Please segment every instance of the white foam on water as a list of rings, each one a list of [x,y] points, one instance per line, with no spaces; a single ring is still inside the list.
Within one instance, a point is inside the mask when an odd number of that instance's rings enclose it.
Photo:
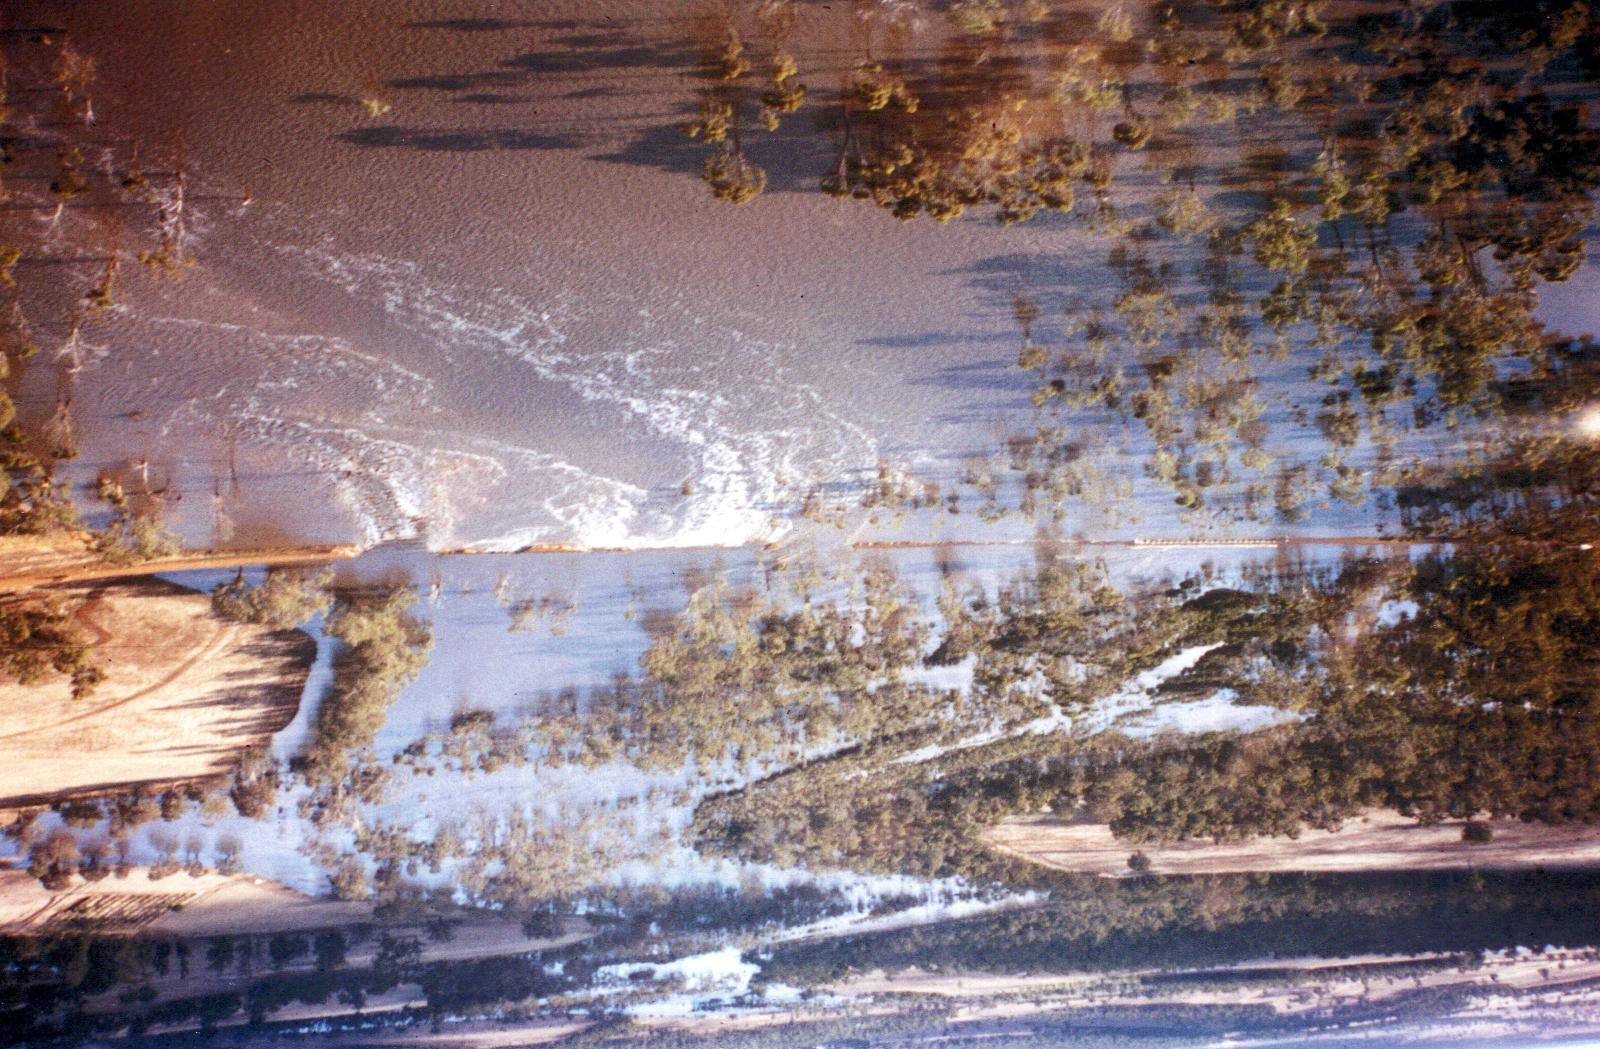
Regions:
[[[509,538],[505,548],[515,549],[545,539],[556,529],[568,529],[600,541],[622,543],[646,493],[639,487],[593,475],[546,452],[415,421],[441,415],[434,401],[435,383],[422,373],[333,337],[300,334],[272,335],[238,325],[185,318],[142,317],[144,324],[191,329],[206,344],[259,363],[229,363],[228,377],[207,394],[180,405],[166,418],[160,435],[185,427],[224,431],[256,449],[267,449],[314,477],[337,478],[336,493],[359,524],[362,543],[425,536],[438,546],[454,543],[459,516],[510,491],[537,493],[536,505],[554,523]],[[319,405],[319,389],[335,386],[342,400],[355,400],[355,411]],[[390,419],[402,410],[409,418]]]
[[[665,320],[640,309],[613,338],[620,348],[579,347],[571,331],[588,332],[595,311],[568,292],[541,306],[496,287],[448,286],[434,280],[415,262],[374,255],[341,255],[325,243],[313,248],[279,246],[355,298],[380,304],[391,321],[437,345],[452,367],[471,372],[462,359],[475,352],[513,358],[544,382],[569,391],[598,410],[616,413],[619,435],[634,427],[674,448],[694,464],[684,496],[666,505],[639,487],[587,472],[582,485],[566,487],[577,498],[535,499],[530,524],[486,534],[429,532],[430,545],[511,551],[540,541],[591,547],[737,546],[775,541],[786,534],[800,495],[785,480],[810,475],[836,476],[876,461],[876,443],[861,427],[827,410],[820,392],[786,374],[779,361],[783,348],[728,328],[703,345],[685,346],[673,332],[698,322],[681,302]],[[456,503],[460,488],[446,485],[443,502]]]
[[[540,543],[608,548],[738,546],[780,540],[801,499],[794,480],[840,477],[876,460],[876,443],[863,428],[829,410],[821,391],[797,380],[783,361],[798,349],[748,334],[767,326],[724,305],[714,318],[682,298],[638,309],[624,274],[613,273],[580,292],[520,293],[492,284],[451,284],[412,260],[343,252],[332,236],[306,240],[317,220],[259,201],[247,221],[233,222],[195,279],[226,271],[239,292],[207,285],[232,303],[220,317],[210,315],[219,298],[154,294],[114,310],[119,344],[148,344],[161,373],[105,367],[129,359],[90,354],[101,401],[114,413],[149,415],[171,448],[198,434],[230,439],[268,475],[304,475],[307,498],[343,506],[361,543],[422,538],[432,550],[468,547],[506,553]],[[266,279],[320,300],[319,287],[350,298],[356,317],[375,306],[385,321],[356,335],[309,330],[294,306],[263,309],[250,290]],[[616,448],[538,447],[516,435],[531,426],[579,435],[597,423],[616,437]],[[528,386],[553,388],[558,397],[518,401],[504,384],[507,360],[529,371]],[[620,474],[628,457],[673,464],[650,486]],[[217,224],[194,209],[190,229],[195,243]],[[195,483],[218,466],[190,458]],[[486,402],[476,417],[458,414]]]

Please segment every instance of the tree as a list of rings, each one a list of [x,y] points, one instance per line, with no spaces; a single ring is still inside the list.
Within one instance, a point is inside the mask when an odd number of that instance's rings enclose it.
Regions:
[[[70,678],[73,699],[91,696],[105,677],[103,669],[92,661],[92,645],[64,603],[25,596],[0,596],[0,676],[10,677],[23,685],[32,685],[47,679],[53,672]]]
[[[29,873],[40,881],[47,890],[58,891],[67,887],[77,872],[80,853],[76,837],[72,832],[63,828],[58,828],[34,844],[29,853]]]
[[[1252,242],[1256,261],[1267,270],[1293,275],[1305,271],[1309,264],[1311,251],[1316,242],[1316,231],[1307,223],[1295,217],[1292,204],[1287,199],[1275,198],[1267,214],[1246,228],[1246,234]]]
[[[333,683],[317,712],[311,745],[294,764],[313,787],[341,780],[350,753],[370,744],[386,717],[389,707],[426,664],[433,640],[427,626],[408,613],[417,598],[412,587],[396,583],[372,591],[346,591],[337,594],[324,630],[343,645],[334,660]]]
[[[157,511],[153,507],[139,510],[121,508],[114,510],[111,522],[95,538],[95,549],[107,562],[118,565],[132,565],[173,556],[181,549],[181,540],[164,526]]]
[[[332,570],[324,569],[315,573],[295,568],[269,568],[264,581],[254,586],[246,584],[242,570],[232,582],[219,585],[210,592],[213,610],[222,617],[242,622],[262,624],[277,629],[292,629],[328,611],[333,602],[329,587],[333,579]]]
[[[720,148],[706,161],[704,175],[716,198],[736,204],[745,203],[759,195],[765,187],[767,179],[766,172],[749,161],[737,147]]]

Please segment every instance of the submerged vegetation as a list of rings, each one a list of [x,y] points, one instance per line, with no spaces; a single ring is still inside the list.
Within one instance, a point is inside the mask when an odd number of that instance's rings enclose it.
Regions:
[[[253,586],[246,583],[243,571],[230,583],[220,584],[211,591],[212,608],[217,614],[236,621],[262,624],[277,629],[292,629],[328,612],[334,602],[330,589],[334,575],[329,569],[314,573],[299,569],[269,568],[263,581]]]
[[[903,221],[990,213],[1004,224],[1035,220],[1072,255],[1098,242],[1115,286],[1105,295],[1068,255],[1037,257],[1016,305],[1023,332],[1017,362],[1032,384],[1036,417],[960,480],[983,496],[986,519],[1011,509],[1059,523],[1090,498],[1116,515],[1138,485],[1159,485],[1186,512],[1295,524],[1321,501],[1390,515],[1400,494],[1428,474],[1434,439],[1491,446],[1525,431],[1518,402],[1528,381],[1572,386],[1571,354],[1593,352],[1548,332],[1537,315],[1541,287],[1577,273],[1600,171],[1600,138],[1583,110],[1593,92],[1595,19],[1585,3],[1550,0],[1516,8],[1465,2],[1422,6],[1241,3],[1115,7],[994,0],[941,7],[921,3],[856,5],[858,64],[832,89],[792,99],[837,141],[837,166],[817,183],[829,195],[882,208]],[[745,148],[736,130],[764,95],[743,84],[765,60],[790,83],[797,67],[786,42],[797,21],[834,17],[787,2],[730,7],[722,57],[707,64],[706,115],[687,130],[717,152],[706,170],[718,197],[745,202],[767,181],[752,154],[791,167],[788,136]],[[1555,411],[1540,419],[1541,436],[1572,426],[1575,416]],[[1109,451],[1133,446],[1143,465],[1132,474]]]
[[[139,262],[153,275],[175,272],[190,265],[182,163],[163,170],[140,160],[138,144],[98,131],[92,99],[97,67],[68,33],[8,30],[0,44],[0,199],[7,203],[0,225],[0,535],[49,536],[77,529],[81,513],[57,471],[78,455],[75,391],[79,374],[107,348],[90,339],[116,313],[127,262]],[[147,456],[99,476],[95,492],[107,505],[106,520],[96,531],[95,550],[111,564],[134,564],[175,553],[179,541],[163,526],[164,513],[180,494],[151,486]],[[14,395],[33,372],[52,375],[54,395],[46,412],[20,409]]]

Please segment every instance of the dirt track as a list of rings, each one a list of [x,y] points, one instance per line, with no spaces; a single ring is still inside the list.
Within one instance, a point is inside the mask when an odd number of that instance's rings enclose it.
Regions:
[[[106,562],[92,549],[92,536],[82,531],[47,537],[0,537],[0,592],[24,590],[43,586],[140,577],[163,573],[263,565],[311,565],[354,557],[360,550],[353,546],[326,546],[278,549],[192,551],[133,565],[116,565]]]

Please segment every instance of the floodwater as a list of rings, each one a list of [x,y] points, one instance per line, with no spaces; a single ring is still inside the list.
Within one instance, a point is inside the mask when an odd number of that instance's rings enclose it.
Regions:
[[[53,477],[114,557],[136,563],[175,549],[358,547],[329,569],[165,572],[229,617],[309,632],[319,644],[292,720],[203,781],[107,784],[4,816],[12,865],[0,1003],[19,1042],[172,1041],[487,1039],[491,1023],[628,1044],[1292,1044],[1367,1029],[1382,1044],[1580,1038],[1595,1030],[1600,868],[1595,524],[1600,289],[1590,257],[1600,138],[1592,119],[1600,24],[1582,3],[1100,3],[1083,0],[658,0],[18,3],[0,10],[0,322],[18,424],[5,432],[4,533],[45,531]],[[1353,825],[1392,810],[1435,838],[1335,864],[1165,875],[1162,855],[1261,837],[1292,857],[1302,834]],[[90,589],[0,593],[1,678],[64,692]],[[197,892],[167,916],[72,899],[187,891],[211,870],[365,908],[362,920],[218,922]],[[1034,820],[1127,854],[1108,869],[1057,851],[994,848],[986,834]],[[1551,831],[1537,853],[1497,844],[1518,821]]]
[[[701,161],[671,125],[695,97],[674,62],[695,46],[698,21],[614,13],[587,3],[476,32],[438,25],[431,7],[285,5],[225,19],[184,4],[74,9],[70,20],[98,56],[98,120],[139,142],[145,155],[183,160],[194,198],[194,250],[207,261],[173,288],[144,282],[105,328],[108,339],[160,349],[159,376],[142,361],[110,366],[77,394],[81,428],[113,458],[132,445],[169,458],[199,502],[232,441],[246,498],[273,506],[313,485],[316,508],[336,499],[341,514],[316,533],[374,541],[421,537],[432,547],[737,545],[781,536],[805,486],[847,479],[887,454],[926,464],[987,441],[993,415],[1015,408],[1019,390],[962,381],[981,347],[1010,341],[1008,301],[974,286],[983,263],[1005,248],[992,230],[864,229],[816,194],[775,194],[744,214],[720,207],[691,176]],[[392,108],[379,119],[366,117],[358,98],[375,89]]]

